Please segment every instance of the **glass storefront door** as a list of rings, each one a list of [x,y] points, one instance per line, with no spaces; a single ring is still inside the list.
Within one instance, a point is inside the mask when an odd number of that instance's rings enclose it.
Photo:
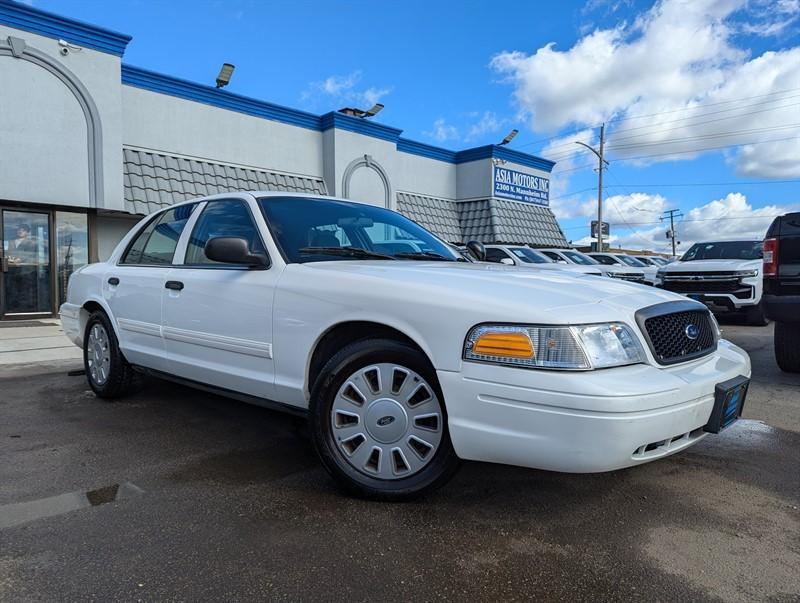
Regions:
[[[88,217],[86,213],[59,210],[54,209],[28,210],[24,208],[0,207],[0,319],[23,318],[30,315],[52,315],[65,300],[69,278],[77,270],[88,263],[89,255]]]
[[[52,313],[51,259],[50,254],[50,212],[21,211],[4,209],[0,214],[0,224],[2,228],[2,256],[0,266],[0,316],[46,313]]]

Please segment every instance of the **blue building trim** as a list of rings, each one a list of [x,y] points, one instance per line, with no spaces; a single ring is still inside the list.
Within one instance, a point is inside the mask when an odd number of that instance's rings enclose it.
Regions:
[[[456,163],[462,163],[489,158],[494,158],[525,166],[550,172],[556,163],[551,161],[515,150],[504,146],[494,145],[487,145],[461,151],[456,154]]]
[[[404,138],[399,138],[397,144],[397,150],[403,152],[429,158],[456,164],[456,152],[451,150]]]
[[[398,151],[455,164],[490,158],[495,158],[525,166],[550,172],[555,164],[551,161],[498,145],[488,145],[460,151],[455,151],[400,137],[402,130],[372,121],[335,112],[319,115],[247,97],[205,85],[129,65],[123,64],[121,70],[122,83],[131,86],[287,124],[322,132],[334,128],[348,131],[395,143]]]
[[[402,130],[362,118],[350,116],[337,112],[330,112],[320,116],[320,126],[322,131],[335,128],[353,132],[393,142],[397,142]]]
[[[122,57],[132,37],[127,35],[41,10],[12,0],[0,0],[0,24],[30,32],[55,39],[62,39],[76,45]]]
[[[122,84],[131,86],[250,115],[319,131],[321,130],[320,116],[314,114],[224,91],[211,86],[203,85],[129,65],[123,63],[121,71]]]

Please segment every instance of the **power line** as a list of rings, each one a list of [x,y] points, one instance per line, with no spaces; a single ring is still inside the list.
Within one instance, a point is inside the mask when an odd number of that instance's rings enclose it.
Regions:
[[[691,111],[724,104],[737,103],[748,100],[800,90],[800,88],[793,88],[760,95],[711,103],[698,104],[692,107],[686,107],[638,116],[614,118],[609,119],[607,123],[622,122],[684,111]],[[800,97],[800,95],[792,95],[763,101],[711,112],[707,112],[667,121],[614,131],[615,135],[662,125],[695,119],[706,116],[735,111],[751,107],[778,102]],[[731,119],[744,116],[796,106],[797,102],[779,107],[773,107],[760,110],[692,124],[687,124],[681,127],[687,127]],[[600,124],[595,124],[531,142],[516,146],[515,148],[522,148],[542,142],[570,136],[596,127]],[[571,142],[558,145],[554,149],[570,146]]]
[[[624,121],[636,119],[642,119],[655,116],[683,111],[694,110],[700,108],[740,102],[745,100],[749,100],[782,94],[789,92],[794,92],[800,90],[800,88],[793,88],[747,97],[742,97],[725,101],[721,101],[713,103],[700,103],[692,107],[685,107],[648,114],[630,117],[624,116],[617,118],[610,118],[607,123],[612,123],[618,121]]]
[[[692,154],[712,150],[719,150],[729,148],[734,148],[742,146],[762,144],[773,142],[778,142],[799,139],[799,136],[785,138],[746,142],[719,146],[707,147],[702,147],[694,149],[681,151],[673,151],[664,153],[636,156],[630,157],[622,156],[617,159],[620,161],[630,161],[638,159],[643,159],[655,157],[686,154]]]
[[[689,142],[697,140],[703,140],[736,136],[744,134],[753,134],[765,132],[784,130],[800,127],[800,123],[793,123],[780,126],[775,126],[763,128],[756,128],[745,130],[732,131],[727,133],[709,134],[680,138],[664,139],[659,141],[632,143],[619,145],[615,144],[611,144],[607,147],[609,150],[616,149],[627,149],[663,145],[673,143]]]
[[[754,220],[773,219],[781,216],[785,214],[774,214],[776,215],[754,216],[728,216],[712,218],[686,219],[681,220],[679,223],[693,223],[698,222],[734,220]],[[661,223],[660,221],[654,221],[652,222],[624,222],[610,223],[610,226],[620,226],[624,225],[631,226],[638,226],[657,225]],[[588,228],[584,225],[564,228],[561,230],[572,230],[580,228]]]
[[[767,180],[745,181],[704,182],[682,183],[652,183],[644,184],[638,183],[616,184],[618,185],[611,184],[606,186],[615,188],[622,187],[683,187],[706,186],[721,186],[768,185],[792,183],[799,183],[800,179],[789,179],[787,180]],[[573,195],[583,191],[576,191]]]

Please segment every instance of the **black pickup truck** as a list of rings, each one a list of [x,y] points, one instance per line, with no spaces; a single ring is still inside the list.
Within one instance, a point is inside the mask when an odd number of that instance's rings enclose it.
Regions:
[[[800,211],[777,217],[768,229],[764,244],[763,268],[764,300],[767,314],[775,323],[774,349],[777,362],[782,371],[793,372],[800,372]]]

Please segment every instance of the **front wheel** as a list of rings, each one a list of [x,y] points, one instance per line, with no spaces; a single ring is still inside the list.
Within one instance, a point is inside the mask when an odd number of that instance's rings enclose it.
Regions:
[[[794,323],[790,323],[776,322],[774,336],[774,350],[778,366],[782,371],[794,373],[800,373],[800,324]]]
[[[95,311],[88,319],[84,335],[84,367],[89,385],[99,398],[110,399],[121,397],[136,390],[142,382],[142,375],[136,372],[123,356],[119,348],[119,344],[108,316],[103,311]]]
[[[747,309],[746,314],[746,320],[749,325],[756,326],[767,326],[770,322],[766,314],[765,306],[763,300],[758,303],[758,304]]]
[[[404,500],[414,498],[441,486],[453,476],[459,464],[448,434],[445,406],[435,373],[426,357],[411,346],[394,340],[371,339],[356,342],[342,349],[327,362],[312,391],[311,426],[315,447],[325,467],[346,490],[359,496],[383,500]]]

